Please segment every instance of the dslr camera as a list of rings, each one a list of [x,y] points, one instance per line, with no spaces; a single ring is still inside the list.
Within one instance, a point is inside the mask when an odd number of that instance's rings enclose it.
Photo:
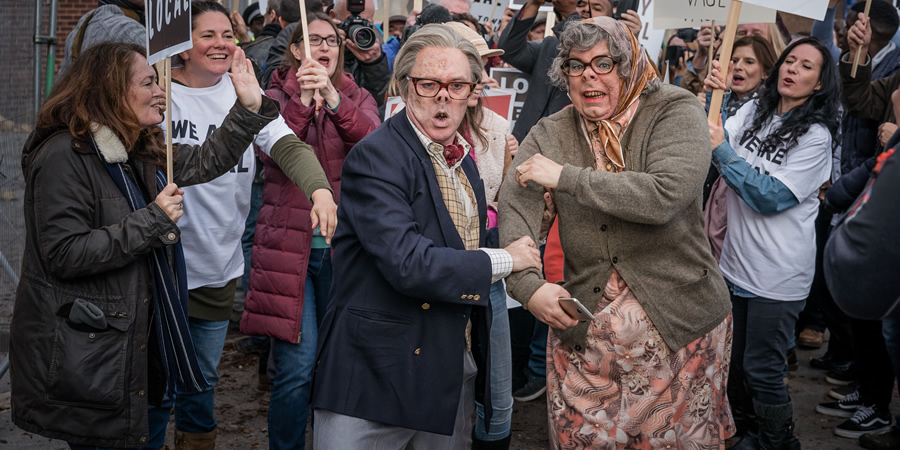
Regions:
[[[365,0],[347,0],[347,8],[351,15],[345,20],[340,22],[338,26],[345,32],[347,39],[355,43],[356,46],[363,50],[369,49],[378,43],[373,25],[367,20],[359,16],[365,10]]]

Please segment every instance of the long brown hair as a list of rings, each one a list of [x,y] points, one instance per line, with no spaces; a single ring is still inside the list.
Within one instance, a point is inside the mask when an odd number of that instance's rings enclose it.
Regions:
[[[38,113],[37,128],[66,128],[76,138],[89,141],[91,137],[91,124],[95,123],[109,127],[122,142],[129,153],[137,158],[158,164],[165,162],[165,151],[161,141],[162,131],[159,126],[142,128],[127,99],[133,73],[132,66],[138,59],[143,57],[145,50],[143,46],[121,43],[103,43],[92,47],[83,53],[56,84],[48,99]]]
[[[344,67],[344,62],[345,40],[341,39],[339,31],[335,24],[329,16],[321,12],[315,12],[307,11],[307,25],[315,21],[323,21],[329,24],[333,29],[339,40],[338,51],[338,57],[335,63],[336,68],[334,73],[331,77],[331,82],[335,89],[340,90]],[[297,25],[294,29],[284,54],[282,65],[284,67],[289,67],[295,72],[300,66],[300,62],[294,56],[291,50],[293,44],[300,45],[303,38],[303,24],[297,21]]]

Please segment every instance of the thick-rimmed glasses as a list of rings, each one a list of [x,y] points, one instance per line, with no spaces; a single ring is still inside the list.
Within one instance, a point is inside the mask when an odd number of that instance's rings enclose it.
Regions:
[[[337,36],[333,36],[323,37],[322,36],[313,34],[314,35],[309,35],[309,43],[311,47],[319,47],[324,41],[328,47],[338,47],[341,41]],[[303,40],[302,35],[294,44],[300,44]]]
[[[588,63],[576,58],[569,58],[564,61],[561,66],[562,71],[569,77],[581,76],[588,64],[594,72],[599,75],[610,73],[614,69],[616,62],[610,57],[605,55],[601,55],[594,58]]]
[[[416,92],[419,96],[427,98],[432,98],[437,96],[441,89],[446,88],[450,98],[458,100],[467,99],[474,89],[477,83],[455,81],[447,82],[446,83],[435,80],[423,78],[417,78],[406,76],[407,80],[413,83]]]

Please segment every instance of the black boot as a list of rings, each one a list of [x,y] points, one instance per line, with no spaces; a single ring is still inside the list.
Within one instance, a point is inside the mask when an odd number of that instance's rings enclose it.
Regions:
[[[473,436],[473,441],[472,450],[508,450],[510,446],[511,440],[511,435],[509,435],[501,440],[491,441],[484,441],[477,439]]]
[[[759,425],[759,448],[762,450],[798,450],[801,448],[800,443],[793,434],[794,424],[792,417],[792,404],[790,401],[786,403],[777,405],[770,405],[761,403],[754,399],[753,402],[754,409],[758,417]]]
[[[752,398],[743,382],[743,379],[737,379],[729,378],[727,388],[727,394],[733,418],[735,422],[736,432],[735,437],[730,440],[731,444],[728,450],[756,450],[759,448],[758,441],[758,431],[757,418],[753,408]]]

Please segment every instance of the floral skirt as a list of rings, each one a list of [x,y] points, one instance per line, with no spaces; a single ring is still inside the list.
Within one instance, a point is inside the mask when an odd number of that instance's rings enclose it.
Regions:
[[[736,432],[726,395],[726,385],[732,345],[732,319],[730,315],[710,332],[673,353],[621,277],[615,271],[610,279],[587,332],[586,352],[582,355],[564,344],[551,332],[548,341],[547,366],[549,430],[552,447],[558,449],[654,449],[658,448],[699,449],[724,448],[724,441]]]

